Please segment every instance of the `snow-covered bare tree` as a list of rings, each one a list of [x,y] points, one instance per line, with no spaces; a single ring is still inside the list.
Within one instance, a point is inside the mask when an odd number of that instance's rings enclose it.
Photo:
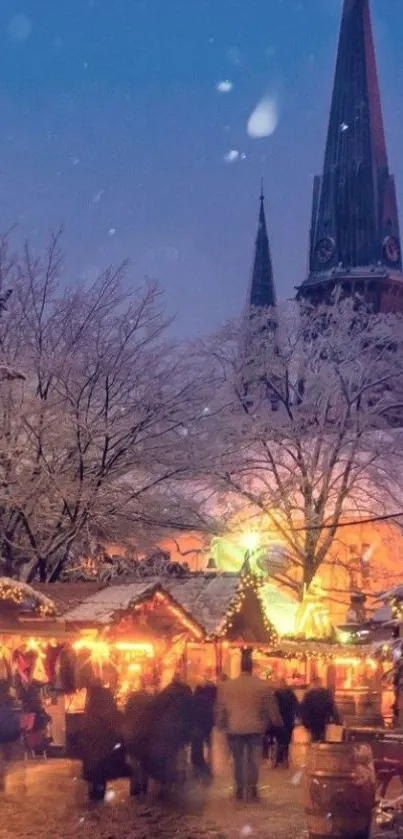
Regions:
[[[216,385],[210,399],[210,416],[202,437],[203,454],[199,459],[208,487],[214,486],[218,498],[217,507],[230,522],[234,516],[239,523],[239,514],[253,526],[278,536],[287,549],[289,565],[276,576],[300,598],[328,559],[342,522],[362,517],[401,511],[403,482],[403,382],[403,322],[399,316],[368,315],[347,301],[304,314],[292,303],[273,311],[253,311],[247,320],[227,326],[204,345],[210,366],[215,369]]]
[[[125,266],[105,271],[91,286],[62,283],[62,255],[58,235],[52,239],[45,255],[37,258],[27,246],[22,256],[10,256],[6,239],[0,241],[0,292],[8,284],[14,290],[0,320],[0,362],[21,377],[0,377],[0,466],[1,472],[0,527],[1,552],[7,573],[28,579],[55,580],[68,559],[70,548],[85,538],[154,543],[160,531],[168,526],[178,529],[198,524],[197,507],[183,497],[181,479],[188,471],[194,444],[193,425],[201,412],[207,376],[199,360],[167,338],[168,321],[158,287],[150,281],[138,288],[128,286]]]

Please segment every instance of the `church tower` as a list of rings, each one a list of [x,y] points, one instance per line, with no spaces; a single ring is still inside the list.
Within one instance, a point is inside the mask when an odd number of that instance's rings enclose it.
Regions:
[[[310,235],[308,276],[298,290],[297,298],[316,304],[342,296],[358,294],[377,312],[403,312],[403,276],[398,214],[394,179],[389,171],[370,15],[369,0],[344,0],[323,173],[314,179],[312,215]]]
[[[252,277],[248,301],[248,307],[276,307],[276,297],[267,227],[265,215],[263,185],[262,183],[260,198],[260,204],[258,226],[258,230],[255,245],[255,252],[252,273]]]

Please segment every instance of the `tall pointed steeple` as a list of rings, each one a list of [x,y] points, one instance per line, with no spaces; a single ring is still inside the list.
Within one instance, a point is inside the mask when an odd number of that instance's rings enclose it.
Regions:
[[[250,291],[248,305],[255,307],[274,307],[276,304],[276,298],[270,249],[267,228],[264,204],[265,200],[262,181],[261,187],[258,229],[255,245],[255,251]]]
[[[314,179],[308,277],[298,290],[298,297],[316,302],[327,300],[338,287],[343,294],[361,293],[376,311],[403,311],[403,276],[398,214],[394,180],[389,171],[370,14],[369,0],[344,0],[323,173]]]

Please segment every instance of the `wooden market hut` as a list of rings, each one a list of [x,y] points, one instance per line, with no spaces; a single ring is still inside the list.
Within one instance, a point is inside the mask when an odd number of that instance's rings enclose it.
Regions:
[[[51,735],[55,746],[64,747],[64,701],[62,692],[56,689],[56,669],[61,650],[68,642],[63,623],[59,620],[56,607],[52,599],[45,594],[22,582],[5,577],[0,577],[0,681],[6,681],[14,691],[18,707],[22,712],[29,701],[31,690],[37,693],[51,718]]]
[[[233,675],[232,656],[243,645],[270,647],[276,639],[276,632],[267,617],[259,593],[261,584],[246,567],[240,574],[228,573],[189,573],[174,577],[149,577],[145,579],[131,579],[96,590],[78,605],[64,613],[65,629],[76,637],[76,648],[88,642],[88,648],[103,642],[127,654],[125,660],[135,673],[136,655],[141,656],[145,644],[150,644],[160,672],[159,684],[167,682],[178,668],[190,684],[194,684],[206,673],[216,679],[224,669],[229,675]],[[120,681],[128,682],[128,674],[121,658],[116,668],[120,671]]]
[[[271,611],[265,596],[265,584],[262,578],[253,574],[247,562],[239,573],[210,571],[198,573],[181,570],[176,573],[146,573],[140,564],[138,574],[110,584],[90,583],[57,583],[39,587],[41,592],[49,591],[74,647],[79,672],[76,693],[68,699],[67,712],[76,713],[83,709],[86,683],[95,674],[113,686],[122,697],[142,680],[156,689],[170,680],[177,671],[193,686],[205,675],[216,680],[223,673],[231,677],[238,674],[240,660],[239,649],[246,645],[254,648],[258,672],[263,676],[282,677],[303,691],[315,675],[319,675],[336,693],[345,706],[354,704],[354,715],[371,693],[371,702],[379,707],[379,668],[368,644],[339,643],[323,639],[279,639],[270,617]]]

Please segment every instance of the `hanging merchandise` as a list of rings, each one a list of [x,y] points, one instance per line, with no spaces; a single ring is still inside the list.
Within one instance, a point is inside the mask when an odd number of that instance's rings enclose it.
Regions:
[[[45,666],[45,657],[44,653],[39,649],[36,654],[34,665],[33,665],[31,678],[33,682],[43,685],[47,684],[49,680],[47,674]]]
[[[55,686],[67,695],[74,694],[77,688],[76,671],[76,654],[70,649],[64,647],[61,651],[57,662]]]
[[[46,647],[45,654],[44,665],[47,679],[50,683],[54,684],[56,680],[57,665],[63,646],[54,644],[50,644]]]
[[[22,682],[27,684],[31,680],[33,668],[35,663],[36,656],[33,650],[24,650],[18,649],[14,651],[12,660],[16,667],[17,672],[20,677]]]
[[[9,656],[5,647],[2,647],[0,654],[0,681],[5,682],[11,682],[11,669],[10,660]]]

